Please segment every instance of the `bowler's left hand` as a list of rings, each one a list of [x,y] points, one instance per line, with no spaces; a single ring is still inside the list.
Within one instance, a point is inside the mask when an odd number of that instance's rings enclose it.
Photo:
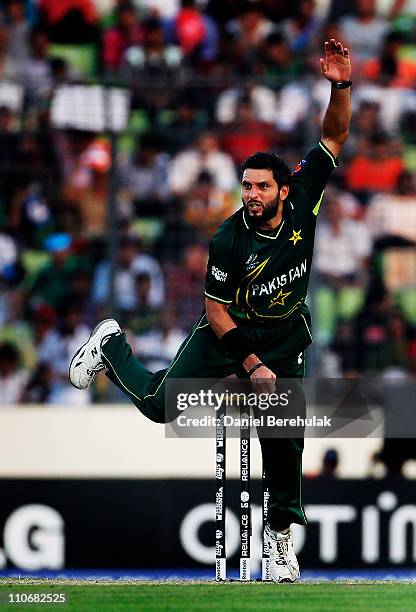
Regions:
[[[340,82],[349,81],[351,77],[351,65],[349,49],[343,46],[342,43],[333,38],[328,42],[327,40],[324,45],[325,57],[320,59],[321,74],[331,82]]]

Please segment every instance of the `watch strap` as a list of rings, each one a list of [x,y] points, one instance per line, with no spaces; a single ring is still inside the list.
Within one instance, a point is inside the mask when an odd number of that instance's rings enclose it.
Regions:
[[[346,89],[351,87],[352,86],[352,82],[353,81],[349,80],[348,81],[334,82],[331,83],[332,88],[337,89]]]

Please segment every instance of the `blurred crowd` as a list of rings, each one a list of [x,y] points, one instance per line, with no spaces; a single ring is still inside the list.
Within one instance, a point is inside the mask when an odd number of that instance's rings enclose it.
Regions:
[[[75,404],[121,399],[102,376],[88,393],[78,393],[67,380],[69,357],[88,335],[98,319],[116,313],[137,354],[151,370],[166,367],[202,309],[207,246],[215,228],[241,205],[238,168],[241,161],[255,150],[276,150],[294,167],[319,138],[330,87],[318,72],[323,41],[333,36],[351,48],[353,67],[353,118],[350,137],[321,207],[309,303],[314,317],[315,346],[310,373],[326,376],[416,376],[416,0],[119,0],[3,0],[0,11],[0,404],[18,403]],[[49,110],[55,90],[64,84],[116,83],[132,92],[128,124],[112,146],[106,134],[54,128]],[[109,229],[117,232],[117,265],[114,275],[108,255]],[[108,202],[115,197],[116,216],[108,220]]]

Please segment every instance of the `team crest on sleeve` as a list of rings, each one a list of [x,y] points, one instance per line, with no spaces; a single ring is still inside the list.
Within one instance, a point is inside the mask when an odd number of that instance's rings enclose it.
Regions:
[[[292,174],[294,174],[300,171],[308,163],[307,160],[303,159],[297,164],[297,165],[294,170]]]

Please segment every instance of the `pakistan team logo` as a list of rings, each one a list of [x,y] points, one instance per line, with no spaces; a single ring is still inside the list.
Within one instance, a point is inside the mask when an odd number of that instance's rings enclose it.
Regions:
[[[293,233],[292,237],[288,240],[293,242],[293,245],[296,245],[297,242],[303,239],[301,235],[300,235],[302,230],[301,229],[298,231],[293,230],[292,229]]]
[[[277,305],[285,306],[285,299],[292,293],[291,291],[284,293],[282,289],[281,289],[277,296],[271,299],[270,304],[268,308],[271,308]]]

